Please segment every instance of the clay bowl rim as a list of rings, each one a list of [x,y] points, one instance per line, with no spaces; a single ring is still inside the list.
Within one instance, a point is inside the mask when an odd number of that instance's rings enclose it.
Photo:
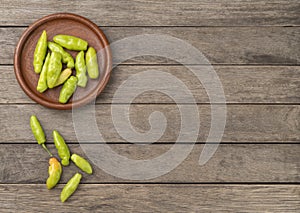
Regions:
[[[76,14],[70,13],[55,13],[43,17],[32,24],[25,30],[21,36],[15,49],[14,58],[14,69],[15,75],[19,84],[25,93],[34,101],[46,107],[59,110],[68,110],[73,108],[77,108],[85,105],[91,102],[102,92],[106,85],[110,77],[112,69],[112,57],[111,52],[108,41],[105,35],[101,29],[94,23],[90,20],[86,18]],[[92,91],[82,99],[73,101],[70,103],[65,104],[50,102],[37,96],[29,87],[25,81],[23,77],[21,66],[21,55],[23,47],[25,44],[29,35],[39,27],[44,24],[57,18],[62,19],[70,19],[75,21],[80,22],[90,28],[96,33],[102,43],[104,47],[106,60],[104,62],[104,69],[105,69],[103,78],[99,79],[99,82],[96,89]]]

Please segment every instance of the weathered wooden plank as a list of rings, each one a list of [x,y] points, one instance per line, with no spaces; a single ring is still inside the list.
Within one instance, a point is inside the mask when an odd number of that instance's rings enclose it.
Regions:
[[[209,183],[214,182],[218,183],[229,182],[285,182],[294,183],[300,181],[300,146],[293,144],[264,144],[232,145],[224,144],[220,145],[212,158],[204,165],[200,166],[198,162],[200,154],[203,148],[203,144],[196,144],[189,155],[178,167],[166,174],[146,181],[152,182],[175,183]],[[48,168],[48,155],[38,144],[0,144],[0,157],[1,161],[0,170],[0,183],[44,183],[48,176],[47,172]],[[128,158],[141,160],[152,159],[161,155],[170,149],[174,145],[151,145],[145,146],[130,144],[114,144],[109,146],[117,153]],[[93,175],[84,175],[83,183],[96,183],[131,182],[135,180],[122,179],[107,173],[92,163],[94,170]],[[97,156],[94,150],[98,150],[104,148],[104,144],[92,144],[84,145],[88,153],[85,154],[79,145],[69,144],[70,150],[83,156]],[[66,183],[69,178],[78,170],[72,163],[69,167],[64,167],[61,183]],[[136,168],[132,169],[128,168],[125,173],[129,175],[137,173]],[[55,155],[57,152],[53,144],[49,144],[49,148]],[[169,161],[173,162],[177,161],[177,155],[173,155]],[[161,162],[162,167],[167,162]],[[163,169],[158,166],[157,170]],[[114,165],[113,160],[110,165]]]
[[[265,25],[300,25],[299,14],[299,2],[296,0],[282,1],[284,0],[268,1],[255,0],[246,2],[239,0],[232,1],[228,0],[224,1],[220,0],[214,1],[205,0],[199,1],[195,0],[183,2],[179,0],[171,1],[172,0],[162,1],[139,1],[141,0],[127,1],[105,0],[104,1],[90,0],[81,2],[77,1],[72,3],[66,2],[61,2],[58,4],[55,0],[50,0],[46,2],[40,0],[36,1],[27,1],[27,4],[20,0],[11,1],[7,0],[1,0],[0,11],[3,16],[1,21],[1,25],[27,25],[44,16],[52,13],[63,12],[72,12],[87,17],[99,25],[106,26],[176,26],[180,25],[185,26],[242,26]]]
[[[49,192],[43,185],[27,184],[20,185],[0,185],[0,203],[2,212],[61,212],[121,212],[196,212],[202,211],[209,212],[297,212],[300,208],[300,187],[296,185],[221,185],[211,184],[207,185],[195,184],[178,185],[170,184],[153,184],[149,185],[141,184],[110,184],[104,185],[100,184],[81,184],[76,192],[66,203],[62,204],[59,199],[60,192],[63,186],[61,185]]]
[[[102,27],[103,30],[111,43],[131,36],[146,34],[154,34],[167,35],[175,37],[189,43],[201,51],[209,60],[213,64],[299,64],[300,60],[300,51],[298,47],[300,43],[300,30],[296,27],[287,28],[281,27],[269,27],[265,28],[259,27],[239,27],[229,28],[219,27],[215,28],[207,27],[202,28],[188,27],[159,27],[155,28],[139,27]],[[25,28],[0,28],[0,42],[1,46],[0,51],[0,64],[13,64],[13,52],[18,40]],[[172,64],[177,63],[173,60],[183,59],[187,59],[189,55],[179,56],[171,55],[176,59],[172,60],[159,57],[138,57],[126,62],[130,64]],[[120,53],[127,50],[123,47],[116,50],[116,48],[113,49],[113,58],[115,62],[120,60]],[[198,64],[203,64],[203,62],[199,62]],[[139,45],[143,45],[141,42]]]
[[[227,121],[222,141],[229,142],[300,142],[300,137],[299,131],[300,105],[227,105]],[[34,142],[34,140],[29,125],[29,119],[32,114],[36,114],[40,120],[51,141],[51,131],[56,129],[61,131],[68,141],[73,142],[77,142],[72,117],[72,111],[64,111],[50,110],[38,105],[0,105],[0,121],[0,143],[13,142]],[[129,115],[132,126],[139,132],[145,132],[150,130],[149,117],[152,112],[159,111],[164,114],[167,121],[166,128],[162,135],[159,130],[154,130],[153,135],[159,138],[157,142],[173,142],[177,140],[181,124],[180,112],[177,105],[167,105],[163,104],[151,105],[131,105]],[[99,130],[104,138],[106,142],[127,142],[118,133],[115,128],[116,124],[120,129],[128,124],[126,119],[113,123],[111,113],[111,105],[96,105],[96,119]],[[198,108],[201,126],[197,141],[202,142],[206,140],[211,124],[210,105],[198,105]],[[155,142],[145,136],[140,142]],[[130,136],[129,132],[125,131],[123,135]],[[84,115],[90,116],[92,112],[88,112]]]
[[[300,66],[213,66],[223,85],[226,101],[226,103],[300,103]],[[112,73],[111,78],[106,88],[98,98],[96,103],[112,103],[113,98],[116,91],[128,78],[146,71],[151,73],[151,71],[159,71],[169,73],[183,82],[187,86],[194,96],[196,103],[210,103],[206,92],[201,84],[191,72],[183,66],[121,66],[115,68]],[[0,103],[12,103],[17,104],[34,103],[20,88],[15,78],[12,66],[0,66]],[[174,101],[161,93],[153,91],[157,88],[155,88],[139,96],[132,103],[173,103]],[[119,98],[114,97],[114,103],[131,103],[127,96],[123,96]],[[132,85],[124,91],[127,94],[137,94],[139,89]],[[176,94],[179,103],[188,103],[188,99],[180,94]],[[165,84],[163,89],[167,91],[173,90],[171,86],[177,86],[175,85]],[[153,78],[157,75],[152,74]]]

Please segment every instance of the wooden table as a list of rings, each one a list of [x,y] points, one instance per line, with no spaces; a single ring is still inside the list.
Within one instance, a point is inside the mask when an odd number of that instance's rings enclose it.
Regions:
[[[119,212],[123,211],[140,212],[168,211],[183,212],[212,212],[216,211],[241,212],[295,212],[300,210],[300,113],[300,5],[298,0],[288,0],[267,1],[261,0],[245,1],[235,0],[201,1],[195,0],[184,2],[178,0],[156,1],[119,1],[115,0],[59,1],[40,1],[2,0],[0,6],[0,113],[0,212]],[[131,120],[136,129],[143,131],[149,130],[148,116],[154,109],[165,113],[168,123],[167,130],[157,143],[146,146],[139,146],[127,142],[118,135],[112,124],[110,112],[113,94],[121,83],[132,75],[149,69],[160,70],[173,74],[182,80],[194,94],[202,120],[202,125],[199,136],[192,152],[178,167],[169,173],[154,179],[143,181],[124,180],[108,174],[94,165],[94,175],[84,178],[76,194],[63,204],[59,201],[59,195],[63,186],[77,169],[72,165],[64,171],[61,182],[55,189],[48,191],[44,184],[47,177],[48,157],[36,143],[31,133],[28,121],[31,114],[35,114],[41,119],[49,139],[48,144],[51,151],[55,152],[52,142],[51,132],[54,128],[60,130],[67,141],[71,150],[85,156],[77,141],[73,127],[71,111],[59,111],[48,109],[36,104],[26,96],[17,83],[13,70],[13,60],[14,48],[23,31],[38,18],[57,12],[70,12],[85,16],[100,26],[111,42],[133,35],[148,33],[166,34],[182,39],[202,51],[213,66],[223,85],[227,104],[227,122],[221,144],[212,159],[203,166],[198,166],[198,159],[205,142],[210,124],[210,105],[223,103],[210,103],[204,90],[186,68],[172,61],[155,57],[138,57],[123,63],[113,70],[111,79],[105,90],[97,100],[96,105],[98,125],[112,149],[122,155],[135,159],[145,159],[158,156],[170,148],[177,137],[181,125],[176,104],[169,98],[156,92],[149,92],[138,97],[131,106]],[[115,104],[126,104],[121,99]]]

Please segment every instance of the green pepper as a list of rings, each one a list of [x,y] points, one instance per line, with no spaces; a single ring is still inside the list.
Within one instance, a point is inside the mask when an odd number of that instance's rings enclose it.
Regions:
[[[33,64],[35,73],[39,74],[41,72],[43,64],[43,62],[45,58],[47,51],[47,34],[45,30],[44,30],[41,35],[36,45],[36,47],[34,53],[34,57]]]
[[[80,38],[74,36],[66,35],[57,35],[53,37],[53,40],[60,45],[65,48],[71,50],[79,51],[84,50],[86,50],[88,45],[88,42]]]
[[[61,54],[56,52],[52,52],[50,58],[49,64],[48,66],[47,79],[47,83],[49,88],[53,88],[56,82],[60,75],[62,69]]]
[[[76,173],[67,183],[64,187],[62,191],[60,196],[61,202],[65,202],[76,190],[77,189],[82,177],[83,176],[79,173]]]
[[[75,91],[76,90],[77,82],[77,78],[75,76],[71,76],[64,84],[60,92],[59,101],[61,103],[66,103]]]
[[[71,76],[72,72],[73,71],[69,68],[66,68],[66,69],[62,71],[59,77],[54,86],[55,87],[56,87],[62,84]]]
[[[53,132],[53,137],[55,146],[58,151],[58,154],[61,159],[61,162],[63,166],[67,166],[69,165],[70,153],[69,149],[62,136],[55,130]]]
[[[80,156],[76,154],[72,154],[71,159],[75,164],[78,167],[83,171],[88,174],[92,174],[93,172],[92,168],[90,164],[87,160]]]
[[[43,130],[40,124],[40,123],[35,115],[32,115],[30,118],[30,124],[32,132],[35,138],[39,145],[41,145],[48,154],[52,157],[52,155],[50,151],[48,149],[45,144],[46,140],[46,138]]]
[[[84,56],[84,52],[82,51],[78,53],[76,57],[75,66],[76,72],[76,76],[78,80],[77,85],[81,87],[86,87],[86,86],[88,79],[86,75],[86,68]]]
[[[90,46],[86,53],[86,62],[87,70],[88,74],[91,79],[95,79],[98,78],[99,74],[99,71],[97,59],[97,54],[94,48]]]
[[[41,72],[40,75],[37,87],[37,92],[38,90],[41,94],[42,93],[46,90],[47,90],[48,86],[47,85],[47,73],[49,62],[50,57],[50,53],[48,53],[46,58]]]
[[[63,63],[67,63],[67,67],[69,68],[73,68],[74,66],[74,61],[73,57],[60,46],[60,45],[53,42],[48,42],[48,48],[53,52],[57,52],[61,54],[62,56],[62,61]]]
[[[49,190],[56,186],[60,179],[61,178],[62,170],[61,164],[59,162],[55,157],[53,157],[49,159],[49,168],[48,170],[49,176],[46,182],[46,185]]]

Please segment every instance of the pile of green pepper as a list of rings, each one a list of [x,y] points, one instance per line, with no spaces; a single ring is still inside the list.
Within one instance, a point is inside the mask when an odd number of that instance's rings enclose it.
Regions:
[[[68,166],[70,160],[81,170],[86,173],[90,175],[93,173],[92,167],[88,161],[82,157],[75,153],[71,155],[69,148],[64,139],[57,130],[53,130],[53,138],[55,146],[58,152],[59,157],[61,162],[55,157],[52,154],[48,149],[45,144],[46,140],[46,137],[42,127],[39,121],[35,115],[32,115],[30,119],[30,126],[33,134],[39,145],[41,145],[47,152],[50,155],[48,172],[49,176],[46,182],[46,185],[49,190],[55,187],[59,182],[63,171],[62,166]],[[60,196],[61,202],[65,202],[77,189],[82,178],[82,174],[76,173],[67,183],[62,190]]]
[[[44,29],[36,45],[34,53],[33,67],[35,72],[40,75],[36,90],[41,93],[45,92],[48,88],[50,89],[63,84],[62,88],[60,91],[59,102],[63,104],[67,103],[70,98],[76,90],[77,86],[86,87],[88,81],[87,72],[90,79],[97,79],[99,76],[99,69],[96,50],[92,47],[88,47],[88,42],[80,38],[69,35],[57,35],[52,38],[54,42],[48,41],[46,32]],[[71,54],[66,50],[78,51],[75,62]],[[71,76],[73,67],[75,70],[75,76]],[[66,69],[62,71],[64,64],[66,64]],[[48,49],[52,52],[47,53]]]

